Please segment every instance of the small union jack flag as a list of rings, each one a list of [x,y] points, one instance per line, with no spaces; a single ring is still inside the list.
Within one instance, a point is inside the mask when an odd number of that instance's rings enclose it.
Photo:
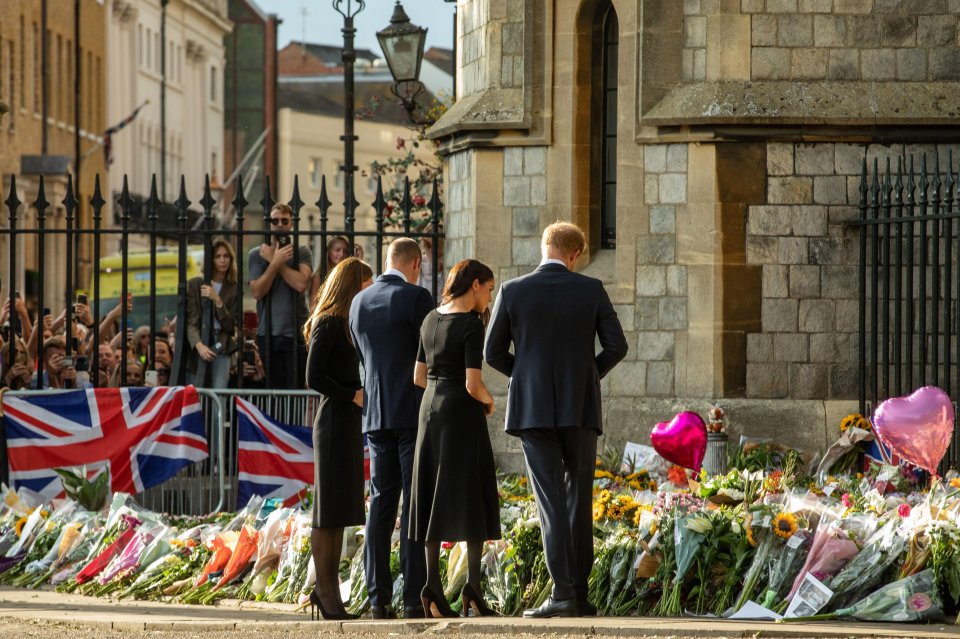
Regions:
[[[2,398],[7,441],[10,477],[14,487],[24,486],[49,498],[62,494],[62,485],[54,468],[87,466],[88,470],[106,467],[110,472],[112,492],[137,493],[164,482],[185,467],[208,456],[208,448],[199,398],[194,386],[181,387],[133,388],[101,388],[71,391],[57,394]]]
[[[289,425],[274,421],[249,402],[235,397],[238,421],[238,507],[246,504],[253,495],[259,495],[267,499],[277,498],[282,500],[284,506],[292,506],[301,502],[314,480],[314,462],[311,429],[300,425]]]

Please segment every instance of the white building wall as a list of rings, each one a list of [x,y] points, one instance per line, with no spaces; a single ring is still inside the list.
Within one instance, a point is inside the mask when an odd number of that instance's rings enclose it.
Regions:
[[[188,198],[194,202],[200,199],[205,173],[223,180],[224,117],[223,110],[223,84],[225,60],[224,37],[232,29],[227,15],[227,0],[171,0],[167,7],[166,24],[166,59],[167,79],[166,102],[166,177],[165,200],[172,201],[177,197],[181,173],[185,176]],[[161,90],[162,80],[160,58],[161,7],[157,0],[108,0],[111,10],[107,12],[108,28],[108,126],[114,126],[145,101],[149,100],[134,122],[113,136],[113,161],[107,181],[111,193],[122,188],[125,173],[131,191],[144,195],[149,193],[152,173],[157,173],[159,190],[161,143]],[[211,99],[211,73],[215,75],[215,99]]]

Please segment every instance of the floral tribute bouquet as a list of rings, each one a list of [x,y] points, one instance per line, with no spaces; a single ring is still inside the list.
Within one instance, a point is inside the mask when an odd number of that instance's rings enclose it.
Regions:
[[[936,590],[934,576],[932,570],[924,570],[914,575],[891,583],[868,595],[851,606],[826,613],[800,617],[785,618],[781,621],[788,622],[850,618],[864,621],[897,622],[942,621],[944,616],[941,600]]]

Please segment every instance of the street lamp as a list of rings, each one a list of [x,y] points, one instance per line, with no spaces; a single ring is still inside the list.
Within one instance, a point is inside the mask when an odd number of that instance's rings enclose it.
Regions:
[[[394,80],[392,91],[400,100],[411,121],[416,124],[432,124],[433,122],[416,118],[414,113],[417,106],[415,99],[423,90],[424,86],[419,80],[420,69],[424,53],[424,48],[427,30],[411,23],[399,0],[397,0],[389,26],[376,34]]]
[[[344,42],[342,54],[344,81],[344,135],[340,138],[344,143],[344,163],[341,169],[344,175],[344,189],[345,229],[349,242],[349,250],[351,254],[353,250],[355,214],[358,203],[355,199],[354,174],[357,169],[354,158],[354,145],[358,138],[354,132],[354,102],[355,98],[354,81],[354,64],[356,57],[354,38],[356,31],[353,24],[354,17],[365,8],[365,0],[333,0],[333,8],[344,17],[342,31]]]

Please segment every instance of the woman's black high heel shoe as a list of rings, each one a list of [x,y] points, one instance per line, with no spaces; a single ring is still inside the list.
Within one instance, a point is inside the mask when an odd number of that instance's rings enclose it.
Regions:
[[[462,611],[463,617],[476,616],[499,616],[497,612],[490,608],[483,599],[481,595],[468,583],[464,585],[461,593]]]
[[[458,616],[450,607],[444,596],[439,596],[428,586],[424,586],[421,592],[421,600],[426,618],[453,618]]]
[[[311,608],[311,620],[320,620],[321,618],[325,620],[354,620],[359,618],[359,615],[349,613],[329,612],[325,609],[316,591],[314,590],[310,592],[309,601]]]

